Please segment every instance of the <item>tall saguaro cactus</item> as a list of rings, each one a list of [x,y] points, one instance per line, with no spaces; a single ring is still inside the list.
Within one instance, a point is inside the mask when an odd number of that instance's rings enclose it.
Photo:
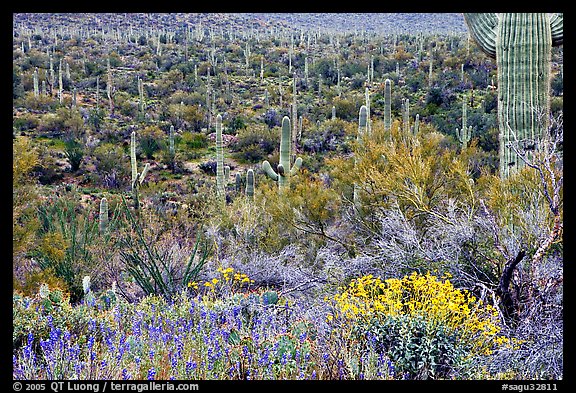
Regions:
[[[468,108],[466,97],[464,97],[462,103],[462,128],[460,129],[456,128],[456,135],[458,139],[462,144],[462,148],[465,149],[468,143],[471,139],[472,130],[472,126],[467,126],[467,106]]]
[[[391,114],[391,83],[390,79],[385,79],[384,98],[384,120],[383,118],[384,125],[384,129],[388,132],[391,128],[392,119]]]
[[[253,169],[248,169],[247,171],[246,180],[246,184],[245,193],[248,200],[251,201],[254,199],[254,173]]]
[[[216,117],[216,176],[217,194],[218,198],[225,202],[226,198],[226,181],[228,177],[230,168],[228,166],[224,166],[223,143],[222,132],[222,117],[220,113]]]
[[[363,140],[364,136],[368,133],[367,126],[368,111],[366,105],[361,105],[359,112],[359,123],[357,137],[357,143],[359,149],[363,144]],[[356,208],[360,208],[359,187],[355,182],[353,190],[353,201]],[[357,160],[355,157],[355,166]]]
[[[549,94],[551,73],[551,47],[563,44],[563,13],[550,16],[546,13],[465,13],[464,17],[473,38],[483,52],[496,60],[498,75],[498,111],[500,154],[500,177],[505,178],[523,166],[510,144],[518,142],[518,149],[532,150],[537,148],[549,124],[548,115],[550,104]]]
[[[107,200],[104,196],[100,201],[99,220],[99,231],[100,235],[104,235],[107,233],[108,229],[109,220],[108,211],[108,204]]]
[[[270,164],[267,160],[263,161],[262,167],[268,177],[277,182],[280,190],[289,185],[290,177],[296,174],[302,164],[302,158],[297,157],[292,167],[290,167],[291,129],[290,119],[288,116],[284,116],[282,123],[282,128],[280,146],[280,161],[277,167],[277,172],[273,170]]]

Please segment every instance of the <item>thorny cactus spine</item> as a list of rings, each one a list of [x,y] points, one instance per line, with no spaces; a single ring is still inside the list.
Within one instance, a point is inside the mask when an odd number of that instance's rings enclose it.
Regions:
[[[550,15],[546,13],[464,13],[465,20],[473,38],[483,52],[495,59],[498,73],[498,112],[500,152],[500,177],[505,178],[523,166],[510,144],[519,142],[519,149],[528,147],[532,149],[538,147],[538,143],[544,136],[549,124],[548,114],[550,106],[549,92],[551,80],[551,47],[563,45],[563,13]]]
[[[290,167],[291,132],[290,118],[288,116],[284,116],[282,123],[282,129],[280,145],[280,161],[277,168],[277,173],[273,170],[270,164],[267,160],[263,161],[262,168],[268,177],[275,181],[277,181],[280,189],[281,189],[289,185],[290,177],[296,174],[302,164],[302,160],[299,156],[295,161],[292,167]]]

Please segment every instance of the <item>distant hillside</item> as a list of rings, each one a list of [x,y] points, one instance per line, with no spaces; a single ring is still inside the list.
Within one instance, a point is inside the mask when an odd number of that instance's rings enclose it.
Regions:
[[[382,33],[413,33],[418,32],[441,33],[466,33],[467,29],[462,14],[458,13],[46,13],[24,14],[14,14],[13,19],[14,26],[21,25],[36,29],[39,23],[45,27],[52,26],[80,25],[85,28],[100,29],[104,26],[124,28],[150,28],[150,26],[161,26],[166,29],[180,29],[186,24],[195,25],[199,23],[206,28],[256,29],[290,28],[296,30],[320,30],[326,32],[349,33],[359,31]]]
[[[249,19],[269,22],[271,24],[279,23],[286,26],[291,26],[297,29],[322,29],[341,32],[368,31],[383,33],[422,32],[438,32],[445,33],[452,32],[459,33],[468,31],[461,13],[261,13],[241,14]]]

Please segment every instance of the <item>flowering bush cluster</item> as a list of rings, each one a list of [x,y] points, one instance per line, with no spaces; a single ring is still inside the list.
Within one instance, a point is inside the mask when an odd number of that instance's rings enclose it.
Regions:
[[[338,294],[326,299],[330,313],[324,322],[301,316],[302,306],[270,289],[251,289],[251,278],[231,267],[219,267],[216,276],[201,283],[192,282],[171,300],[152,294],[133,304],[114,297],[113,302],[92,301],[70,306],[67,296],[56,296],[61,292],[44,287],[35,298],[14,295],[15,327],[13,362],[13,379],[367,379],[407,379],[464,377],[470,358],[491,355],[491,350],[509,342],[500,335],[496,310],[465,291],[457,290],[448,279],[442,281],[431,275],[412,274],[401,279],[382,280],[369,275],[354,280]]]
[[[219,268],[222,279],[206,280],[203,290],[193,295],[184,290],[170,302],[159,296],[149,296],[136,303],[119,301],[108,309],[97,303],[72,306],[64,300],[62,307],[70,313],[69,319],[59,313],[56,319],[45,311],[45,302],[39,297],[32,299],[18,295],[14,297],[15,321],[20,340],[14,341],[13,374],[14,379],[278,379],[299,379],[316,378],[316,365],[313,355],[314,344],[307,330],[309,325],[291,315],[288,301],[280,305],[276,292],[270,291],[234,290],[253,281],[244,274],[236,272],[231,268]],[[228,285],[231,290],[229,296],[215,297],[217,286]],[[78,313],[84,316],[79,324],[69,323],[77,320]]]
[[[452,377],[456,371],[461,372],[474,357],[490,355],[495,347],[508,342],[507,337],[497,336],[500,330],[497,309],[477,299],[467,291],[456,289],[447,277],[443,281],[430,274],[422,275],[415,272],[400,279],[393,278],[384,280],[367,275],[352,281],[343,291],[329,299],[333,307],[333,313],[328,315],[328,320],[343,325],[344,335],[352,342],[359,342],[359,353],[369,351],[384,352],[392,359],[396,372],[411,378]]]

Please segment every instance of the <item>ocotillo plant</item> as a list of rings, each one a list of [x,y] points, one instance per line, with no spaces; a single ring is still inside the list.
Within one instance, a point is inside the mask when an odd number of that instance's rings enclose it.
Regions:
[[[359,123],[357,137],[357,143],[358,147],[362,146],[364,136],[368,133],[367,126],[367,109],[365,105],[361,105],[359,112]],[[360,205],[359,192],[359,187],[355,182],[353,192],[353,202],[357,209]],[[355,166],[357,160],[355,157]]]
[[[302,164],[302,160],[299,156],[295,161],[292,167],[290,167],[291,129],[290,119],[288,116],[284,116],[282,123],[282,129],[280,145],[280,161],[277,167],[277,173],[273,170],[270,164],[267,160],[263,161],[262,167],[268,177],[277,182],[280,190],[289,185],[290,177],[297,173]]]
[[[551,47],[563,44],[563,13],[550,16],[546,13],[464,13],[464,17],[471,35],[482,51],[496,60],[498,80],[498,106],[500,165],[500,175],[503,179],[523,166],[510,144],[519,142],[518,150],[538,148],[538,143],[544,136],[549,124],[551,57]]]
[[[253,169],[248,169],[247,171],[246,180],[246,184],[245,193],[248,200],[251,201],[254,199],[254,186],[255,188],[254,181],[254,173]]]
[[[385,79],[384,100],[384,117],[383,121],[384,125],[384,130],[389,131],[391,128],[391,83],[390,79]]]
[[[131,165],[131,175],[132,181],[131,186],[133,194],[134,202],[134,206],[137,211],[140,207],[139,196],[139,188],[143,181],[149,169],[149,163],[146,163],[141,173],[138,173],[137,167],[136,150],[136,134],[134,130],[131,134],[131,143],[130,147]]]
[[[104,235],[107,233],[108,229],[109,220],[108,213],[108,204],[107,200],[104,196],[100,201],[99,220],[99,231],[100,235]]]

